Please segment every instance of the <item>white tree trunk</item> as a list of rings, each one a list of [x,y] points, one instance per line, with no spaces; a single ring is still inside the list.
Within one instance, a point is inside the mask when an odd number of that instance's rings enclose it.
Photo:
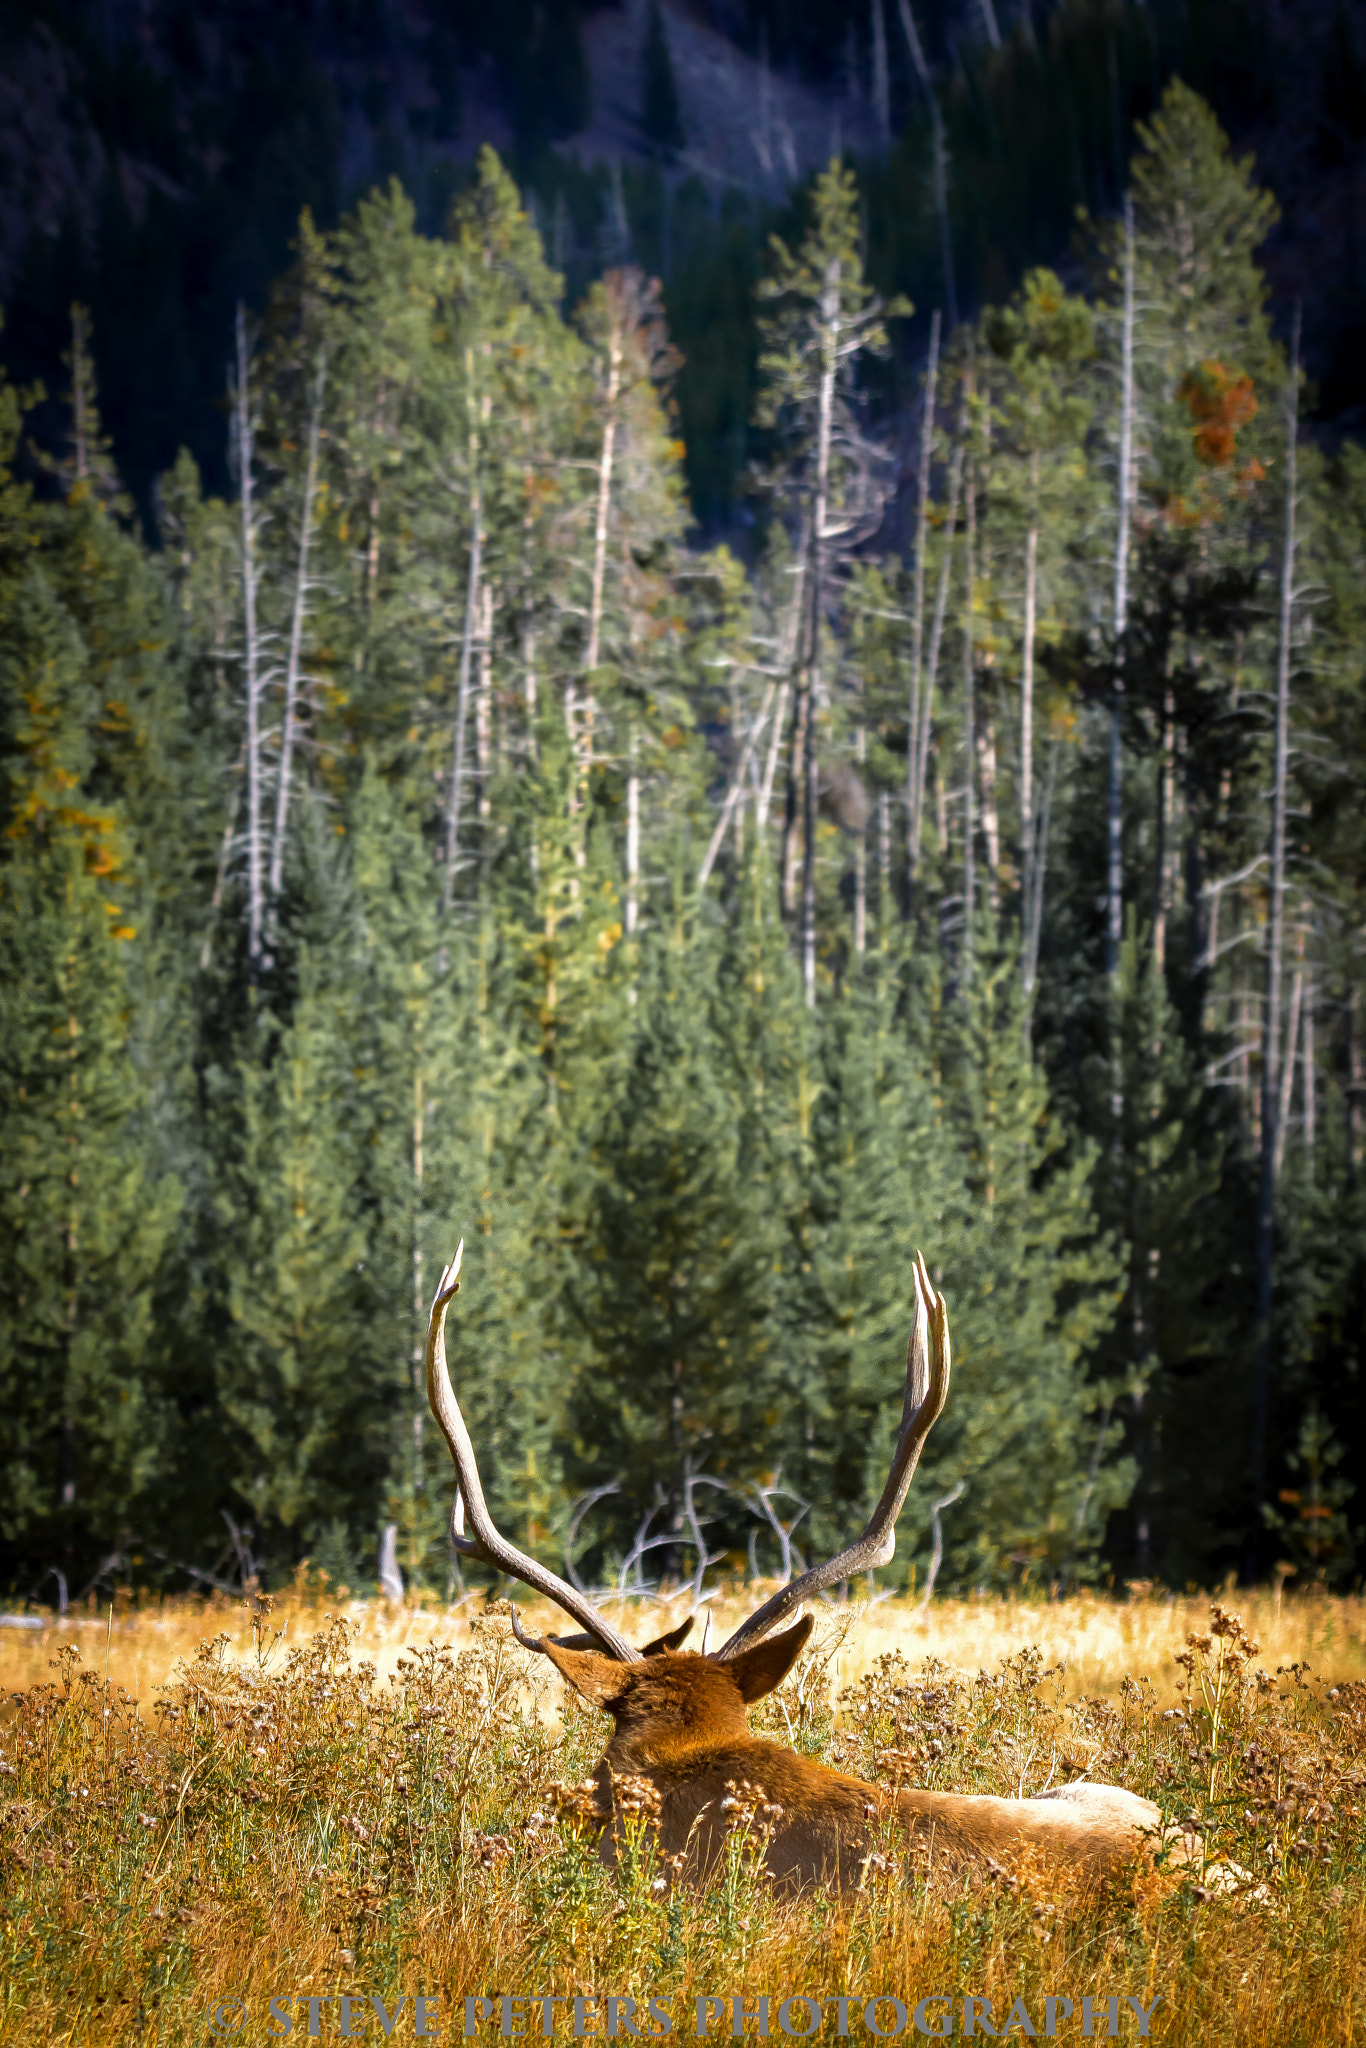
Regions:
[[[976,820],[975,795],[976,712],[975,697],[975,655],[973,611],[976,558],[976,487],[975,466],[970,455],[965,457],[965,517],[963,605],[962,622],[964,818],[963,827],[963,915],[962,980],[965,987],[972,977],[973,923],[976,900]]]
[[[940,336],[940,314],[937,308],[932,315],[928,363],[926,369],[918,479],[914,582],[913,586],[911,672],[908,712],[906,813],[907,825],[906,901],[908,914],[913,904],[920,839],[920,814],[924,795],[923,770],[919,744],[922,692],[926,689],[923,654],[929,499]]]
[[[1276,1120],[1274,1170],[1278,1180],[1283,1169],[1286,1138],[1293,1098],[1293,1090],[1304,990],[1303,955],[1304,943],[1302,931],[1297,940],[1297,964],[1292,981],[1284,1057],[1281,1068],[1279,1095]]]
[[[492,680],[493,594],[492,584],[485,578],[482,587],[478,640],[478,682],[475,699],[476,767],[479,790],[477,812],[482,825],[491,817],[490,783],[492,759],[492,717],[493,703]]]
[[[1033,749],[1034,671],[1037,605],[1037,561],[1039,530],[1039,450],[1031,450],[1029,518],[1026,541],[1023,643],[1022,647],[1019,792],[1022,920],[1027,934],[1033,896],[1034,836],[1033,794]],[[1028,943],[1026,939],[1024,965],[1027,976]],[[1031,985],[1027,978],[1024,983],[1027,995]]]
[[[478,628],[482,565],[483,523],[480,422],[473,391],[474,369],[473,349],[465,351],[470,413],[468,447],[471,533],[452,756],[452,766],[447,805],[442,912],[448,913],[452,904],[459,857],[459,832],[465,770],[465,744],[474,646]]]
[[[835,259],[827,265],[821,296],[822,357],[818,396],[815,499],[813,508],[812,569],[805,685],[806,704],[803,791],[804,826],[801,949],[803,984],[807,1007],[816,1006],[816,838],[818,781],[817,728],[821,619],[835,389],[840,327],[840,263]]]
[[[866,951],[867,921],[866,826],[861,826],[856,837],[855,847],[854,952],[860,956]],[[862,769],[866,763],[866,728],[860,723],[856,735],[856,757]]]
[[[261,701],[262,679],[257,611],[258,576],[253,488],[254,433],[249,386],[249,359],[244,305],[239,300],[236,316],[236,428],[240,478],[241,551],[243,596],[246,745],[248,912],[248,958],[253,974],[261,958],[263,935],[263,803],[261,741]]]
[[[637,929],[639,909],[640,841],[640,778],[637,765],[638,743],[636,732],[632,729],[629,745],[629,768],[627,786],[626,891],[624,911],[624,926],[627,937],[633,936]]]
[[[272,903],[278,900],[282,884],[302,660],[303,641],[309,594],[309,561],[317,483],[318,450],[325,383],[325,358],[319,353],[309,416],[308,442],[294,595],[285,682],[285,698],[281,737],[279,773],[268,889]]]
[[[920,727],[916,749],[916,797],[912,821],[912,863],[918,871],[931,737],[931,718],[946,619],[953,558],[953,538],[957,521],[963,470],[962,416],[959,437],[950,469],[949,495],[944,528],[944,546],[939,575],[930,646],[921,690]],[[940,849],[944,848],[944,832],[937,813]]]
[[[1032,894],[1028,908],[1027,935],[1025,951],[1024,988],[1027,1004],[1031,1003],[1036,980],[1041,937],[1042,918],[1051,812],[1061,743],[1055,734],[1051,744],[1043,800],[1037,827],[1037,844],[1032,867]],[[1025,1024],[1026,1034],[1030,1027],[1027,1006]]]
[[[598,491],[595,517],[594,546],[583,697],[578,709],[578,730],[574,737],[579,766],[580,796],[585,799],[593,752],[595,712],[592,677],[599,663],[605,584],[605,570],[610,524],[618,404],[624,355],[624,334],[620,315],[614,308],[608,335],[608,357],[602,438],[598,470]]]
[[[1279,1019],[1281,992],[1286,852],[1286,808],[1290,682],[1294,605],[1299,377],[1300,309],[1296,304],[1286,408],[1286,502],[1280,585],[1280,611],[1276,691],[1270,874],[1261,1102],[1261,1170],[1257,1218],[1257,1349],[1254,1373],[1251,1464],[1254,1502],[1259,1502],[1263,1491],[1271,1370],[1271,1319],[1274,1247],[1274,1210],[1280,1151],[1278,1143]]]
[[[1303,1131],[1306,1166],[1312,1181],[1316,1138],[1316,1078],[1315,1031],[1316,987],[1312,978],[1306,985],[1304,993],[1303,1022],[1303,1066],[1302,1079],[1304,1123]]]
[[[1132,198],[1125,198],[1118,507],[1113,606],[1114,666],[1110,722],[1107,885],[1107,972],[1113,984],[1117,979],[1123,926],[1122,868],[1122,728],[1123,676],[1128,596],[1134,393],[1134,339],[1135,317],[1134,237]]]

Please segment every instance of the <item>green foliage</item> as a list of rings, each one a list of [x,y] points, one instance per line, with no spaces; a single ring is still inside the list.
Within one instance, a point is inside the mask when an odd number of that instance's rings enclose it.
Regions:
[[[1355,1557],[1355,1540],[1346,1515],[1347,1503],[1356,1495],[1356,1486],[1336,1469],[1343,1458],[1343,1448],[1315,1405],[1304,1416],[1295,1451],[1287,1454],[1286,1463],[1294,1484],[1280,1489],[1276,1506],[1264,1505],[1263,1515],[1291,1564],[1308,1579],[1324,1583],[1339,1583],[1350,1575]]]
[[[775,1537],[758,1489],[805,1508],[797,1543],[828,1554],[863,1527],[899,1426],[912,1250],[923,1247],[952,1312],[955,1388],[906,1509],[898,1577],[922,1572],[942,1501],[948,1585],[1215,1569],[1261,1513],[1245,1496],[1239,1404],[1249,1356],[1250,1169],[1260,1091],[1267,690],[1275,665],[1285,381],[1254,256],[1269,206],[1192,93],[1171,87],[1135,156],[1139,414],[1122,742],[1125,938],[1117,977],[1102,975],[1114,536],[1116,301],[1105,266],[1083,296],[1043,269],[945,345],[927,427],[925,559],[877,546],[891,453],[876,435],[876,385],[893,359],[854,172],[831,163],[746,308],[769,490],[753,559],[690,547],[675,353],[659,288],[619,268],[568,305],[519,188],[488,149],[435,236],[395,180],[330,229],[306,214],[249,356],[254,526],[181,455],[157,486],[162,552],[145,550],[112,497],[92,385],[76,378],[87,451],[50,503],[0,478],[4,837],[1,847],[3,1573],[30,1590],[58,1559],[76,1588],[116,1553],[222,1578],[225,1515],[241,1569],[359,1571],[392,1521],[408,1576],[445,1588],[450,1464],[426,1417],[421,1346],[434,1275],[468,1241],[450,1355],[495,1514],[516,1541],[609,1572],[653,1515],[642,1575],[696,1569],[698,1537],[734,1565]],[[1287,1444],[1310,1413],[1356,1456],[1362,1286],[1360,674],[1366,471],[1351,447],[1304,462],[1301,569],[1325,595],[1292,619],[1294,1060],[1284,1069],[1276,1421]],[[913,705],[926,774],[917,886],[905,889]],[[259,745],[245,746],[247,556],[254,562]],[[262,952],[247,961],[247,875],[270,875]],[[12,456],[23,408],[2,388],[0,427]],[[792,883],[804,855],[801,949]]]
[[[154,606],[148,570],[82,484],[68,513],[54,523],[39,514],[4,478],[9,522],[0,574],[5,720],[5,859],[0,871],[0,1159],[0,1454],[5,1476],[0,1542],[46,1564],[84,1562],[93,1546],[117,1558],[127,1533],[155,1514],[175,1444],[175,1403],[162,1301],[168,1248],[183,1198],[153,1112],[160,1091],[154,1069],[158,1020],[176,1016],[176,972],[158,948],[158,904],[129,825],[153,808],[158,734],[143,723],[161,671],[125,644]]]

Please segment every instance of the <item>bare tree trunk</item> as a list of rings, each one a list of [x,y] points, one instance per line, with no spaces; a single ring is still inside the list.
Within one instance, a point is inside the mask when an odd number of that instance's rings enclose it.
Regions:
[[[866,826],[861,826],[856,837],[854,853],[855,859],[854,950],[856,955],[862,955],[866,951],[867,913]],[[856,733],[856,757],[862,769],[866,762],[866,728],[860,723]]]
[[[1305,986],[1303,1018],[1303,1068],[1302,1081],[1304,1116],[1304,1146],[1306,1166],[1311,1182],[1314,1174],[1316,1135],[1316,1059],[1315,1038],[1316,984],[1312,977]]]
[[[607,548],[609,535],[618,404],[624,355],[624,333],[620,311],[614,307],[608,335],[608,358],[602,440],[598,469],[598,494],[595,518],[594,549],[587,642],[585,654],[585,680],[576,745],[579,763],[580,797],[585,802],[593,752],[595,711],[592,677],[599,663]]]
[[[785,678],[779,688],[762,782],[756,804],[756,826],[760,836],[766,828],[771,802],[791,685]]]
[[[1040,453],[1036,448],[1030,454],[1029,519],[1026,539],[1023,642],[1022,648],[1019,795],[1021,853],[1021,880],[1022,920],[1027,935],[1033,897],[1034,837],[1033,796],[1033,750],[1034,670],[1037,606],[1037,564],[1039,524]],[[1027,996],[1031,985],[1026,977],[1024,984]],[[1029,957],[1026,937],[1025,960]]]
[[[258,577],[253,489],[254,430],[249,393],[249,362],[244,305],[239,300],[236,316],[236,378],[235,409],[238,459],[240,466],[240,499],[244,634],[244,666],[246,705],[246,778],[247,788],[248,948],[249,970],[254,975],[260,963],[263,931],[263,888],[261,706],[262,681],[256,603]]]
[[[822,353],[818,400],[815,497],[812,518],[811,581],[805,673],[806,695],[801,956],[806,1006],[816,1006],[816,843],[818,780],[817,727],[820,670],[824,564],[837,358],[841,268],[837,258],[826,266],[821,301]]]
[[[780,911],[784,921],[790,925],[794,916],[796,889],[796,872],[802,811],[800,799],[802,767],[805,760],[807,719],[809,710],[809,692],[799,675],[793,694],[792,736],[789,753],[779,877]]]
[[[1292,981],[1284,1057],[1282,1062],[1276,1125],[1274,1170],[1278,1180],[1283,1169],[1286,1137],[1293,1098],[1293,1090],[1304,990],[1303,958],[1304,954],[1304,935],[1302,931],[1297,934],[1297,964]]]
[[[638,737],[633,725],[630,736],[627,787],[626,888],[624,911],[624,925],[627,938],[634,935],[637,929],[639,909],[640,836],[640,779],[637,762],[638,752]]]
[[[779,656],[780,668],[786,672],[780,688],[761,787],[756,806],[756,826],[761,837],[766,828],[779,759],[791,687],[791,674],[798,660],[804,621],[809,536],[803,528],[793,574],[792,598]],[[779,872],[780,910],[785,921],[791,914],[791,864],[795,826],[794,785],[797,735],[794,715],[793,747],[788,766],[788,785],[781,842]],[[800,689],[796,709],[801,707]]]
[[[309,419],[307,453],[294,598],[286,669],[284,706],[274,828],[269,878],[269,893],[272,904],[278,900],[282,885],[304,633],[309,589],[308,569],[317,483],[317,463],[326,370],[325,359],[320,350],[317,362]]]
[[[412,1265],[413,1273],[413,1342],[410,1353],[410,1366],[414,1398],[412,1421],[413,1457],[413,1490],[415,1495],[424,1491],[424,1414],[427,1405],[425,1383],[425,1307],[422,1238],[422,1197],[424,1170],[424,1136],[425,1122],[422,1067],[420,1053],[414,1076],[413,1125],[412,1129],[413,1185]]]
[[[980,777],[982,821],[988,864],[987,890],[988,904],[994,916],[999,912],[1000,898],[999,889],[1000,837],[996,793],[997,767],[994,720],[989,714],[980,722],[977,747]]]
[[[771,679],[767,686],[758,714],[747,735],[726,797],[698,873],[697,886],[699,891],[704,888],[723,844],[725,833],[741,797],[745,780],[772,704],[776,685]],[[782,697],[788,687],[785,683],[779,693],[778,720],[782,714]]]
[[[1122,733],[1123,671],[1127,623],[1134,390],[1134,340],[1135,318],[1134,239],[1132,199],[1126,196],[1123,269],[1123,305],[1121,339],[1121,397],[1117,527],[1113,608],[1114,660],[1110,723],[1107,889],[1107,970],[1113,997],[1117,988],[1123,925],[1122,866]]]
[[[483,524],[480,424],[475,411],[473,349],[465,352],[470,411],[469,444],[471,533],[452,756],[452,767],[447,806],[442,911],[446,915],[452,906],[459,855],[459,825],[463,795],[465,740],[474,645],[478,627],[482,562]]]
[[[478,681],[475,697],[476,769],[479,790],[477,812],[481,824],[486,824],[491,815],[490,779],[492,751],[492,675],[493,591],[491,583],[486,579],[482,584],[478,640]]]
[[[1037,847],[1032,866],[1032,895],[1028,914],[1024,985],[1027,1004],[1025,1027],[1029,1031],[1029,1012],[1037,978],[1051,813],[1061,742],[1055,734],[1051,742],[1043,802],[1037,829]]]
[[[523,686],[527,758],[533,762],[539,758],[538,731],[538,678],[536,665],[537,651],[537,637],[528,617],[524,624],[523,641]]]
[[[914,580],[913,584],[911,670],[907,733],[906,850],[906,910],[908,917],[913,909],[920,838],[919,819],[923,790],[919,745],[922,690],[925,686],[923,655],[929,501],[940,335],[940,314],[937,308],[932,315],[929,354],[926,372],[919,458]]]
[[[973,603],[976,560],[976,467],[970,455],[966,459],[965,494],[964,582],[962,631],[964,807],[962,984],[965,988],[971,980],[973,929],[976,894],[975,754],[976,750],[975,661]]]
[[[818,801],[818,762],[816,741],[818,670],[814,660],[809,671],[807,714],[805,739],[804,814],[801,938],[803,988],[807,1007],[814,1008],[816,1001],[815,961],[816,957],[816,832]]]
[[[1239,971],[1237,1005],[1239,1053],[1235,1066],[1244,1118],[1252,1133],[1254,1149],[1260,1152],[1261,1136],[1260,1096],[1253,1090],[1250,1053],[1256,1010],[1255,998],[1243,974]],[[1240,897],[1234,900],[1239,913],[1238,922],[1240,926],[1247,922],[1242,913],[1245,907]]]
[[[1175,705],[1173,692],[1168,686],[1163,697],[1157,814],[1158,828],[1158,852],[1153,931],[1154,957],[1159,974],[1164,973],[1168,923],[1172,909],[1173,875]]]
[[[952,566],[953,538],[957,522],[963,471],[965,413],[960,413],[960,430],[950,470],[949,495],[946,513],[944,550],[941,561],[930,646],[921,692],[920,729],[916,744],[916,803],[911,824],[912,836],[911,866],[918,872],[924,813],[924,797],[931,741],[931,717],[948,604]],[[947,849],[942,817],[936,812],[940,853]]]
[[[1122,849],[1123,801],[1123,742],[1122,721],[1130,543],[1134,390],[1135,286],[1133,205],[1126,193],[1124,218],[1120,425],[1113,608],[1114,659],[1109,726],[1109,786],[1108,790],[1106,963],[1110,1082],[1111,1143],[1117,1156],[1122,1146],[1124,1109],[1120,966],[1124,916]]]
[[[1254,1509],[1260,1506],[1265,1483],[1265,1451],[1271,1375],[1271,1317],[1274,1251],[1274,1215],[1278,1158],[1277,1127],[1279,1065],[1278,1042],[1284,914],[1289,697],[1292,644],[1296,516],[1300,311],[1297,303],[1292,332],[1291,363],[1286,405],[1286,503],[1281,575],[1274,751],[1270,891],[1267,943],[1265,1015],[1261,1100],[1261,1170],[1257,1216],[1257,1345],[1254,1371],[1251,1464]]]
[[[246,742],[244,738],[232,775],[232,787],[216,871],[215,885],[211,900],[209,919],[202,946],[199,963],[201,971],[207,971],[211,961],[214,930],[223,898],[242,791],[242,774],[246,758]]]
[[[1362,1128],[1361,1105],[1363,1085],[1359,1013],[1359,997],[1355,988],[1349,983],[1346,999],[1348,1071],[1347,1106],[1347,1129],[1348,1155],[1353,1181],[1358,1177],[1362,1163]]]
[[[958,323],[958,311],[947,200],[947,153],[942,115],[909,1],[899,0],[900,17],[913,68],[929,101],[933,134],[935,203],[938,218],[945,296],[950,331],[956,330]]]
[[[879,922],[884,931],[883,944],[886,945],[885,930],[890,908],[892,861],[891,802],[889,792],[884,790],[879,793],[878,805],[879,891]]]

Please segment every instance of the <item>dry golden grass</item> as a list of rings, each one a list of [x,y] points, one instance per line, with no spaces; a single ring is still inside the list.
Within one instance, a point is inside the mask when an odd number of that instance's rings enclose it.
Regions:
[[[0,1634],[0,2048],[21,2042],[205,2042],[216,2001],[242,2001],[241,2043],[281,2038],[284,2012],[306,2038],[310,1997],[322,2036],[340,2038],[346,1995],[354,2031],[375,2039],[406,1996],[393,2038],[415,2038],[415,1998],[425,1994],[430,2038],[461,2038],[467,1996],[654,1997],[691,2040],[696,1996],[846,1996],[849,2035],[871,2041],[863,2002],[879,1993],[914,2002],[940,1992],[961,2036],[964,1998],[991,1998],[998,2029],[1013,2008],[1043,2034],[1051,1994],[1059,2038],[1082,2040],[1082,1997],[1119,1999],[1119,2038],[1141,2038],[1128,1998],[1155,2009],[1151,2034],[1171,2042],[1349,2042],[1366,2028],[1366,1603],[1264,1596],[1239,1603],[1261,1652],[1251,1661],[1197,1600],[943,1601],[923,1617],[900,1602],[824,1614],[815,1652],[754,1718],[759,1729],[866,1775],[975,1791],[1030,1792],[1083,1770],[1155,1797],[1171,1817],[1197,1816],[1210,1848],[1253,1871],[1265,1896],[1249,1905],[1167,1872],[1134,1877],[1101,1900],[1078,1900],[1047,1870],[1024,1868],[946,1896],[904,1880],[896,1857],[855,1897],[781,1899],[756,1875],[756,1844],[739,1826],[725,1870],[704,1894],[674,1894],[657,1878],[647,1831],[615,1873],[605,1870],[555,1786],[580,1780],[601,1751],[606,1722],[550,1686],[543,1666],[510,1644],[502,1617],[372,1609],[332,1617],[298,1596],[269,1613],[223,1604],[117,1610],[38,1635]],[[499,2040],[503,2009],[472,2007],[477,2039]],[[626,1621],[637,1638],[665,1625],[654,1610]],[[711,2039],[731,2038],[730,2006],[714,2011]],[[557,2007],[559,2037],[574,2038],[573,2005]],[[820,2035],[835,2038],[839,2008],[829,2005]]]
[[[935,1600],[927,1611],[902,1598],[850,1603],[856,1618],[838,1655],[834,1677],[852,1684],[884,1654],[898,1650],[913,1665],[930,1656],[970,1673],[1030,1643],[1039,1647],[1047,1665],[1065,1664],[1067,1692],[1116,1696],[1125,1674],[1143,1673],[1159,1685],[1176,1681],[1175,1657],[1189,1632],[1205,1626],[1210,1606],[1206,1595],[1141,1594],[1124,1600],[1083,1592],[1058,1601],[1007,1596]],[[146,1703],[205,1638],[226,1631],[237,1655],[252,1641],[249,1610],[237,1601],[224,1598],[135,1601],[120,1594],[112,1613],[91,1601],[87,1610],[35,1632],[0,1629],[0,1697],[50,1678],[50,1662],[62,1644],[76,1644],[87,1668],[97,1670]],[[1366,1597],[1321,1594],[1277,1596],[1264,1588],[1235,1596],[1226,1588],[1225,1601],[1237,1605],[1270,1665],[1303,1662],[1333,1678],[1366,1678]],[[343,1615],[355,1631],[355,1652],[387,1679],[404,1655],[438,1642],[463,1650],[472,1644],[471,1618],[482,1611],[477,1599],[451,1610],[430,1601],[395,1609],[384,1602],[339,1601],[301,1589],[277,1601],[271,1621],[287,1649],[317,1631],[325,1614]],[[631,1639],[642,1640],[675,1624],[689,1612],[690,1599],[684,1595],[658,1604],[608,1603],[603,1612]],[[713,1603],[721,1639],[751,1610],[762,1589],[737,1589]],[[565,1626],[558,1609],[519,1599],[519,1608],[533,1628]]]

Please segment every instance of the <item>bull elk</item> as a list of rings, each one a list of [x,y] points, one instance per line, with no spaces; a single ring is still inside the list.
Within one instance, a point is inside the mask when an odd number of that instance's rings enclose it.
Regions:
[[[450,1537],[459,1554],[491,1565],[555,1602],[581,1625],[582,1635],[533,1638],[512,1622],[523,1646],[545,1655],[577,1694],[612,1715],[615,1731],[595,1773],[595,1808],[604,1826],[604,1853],[611,1856],[614,1786],[631,1783],[656,1817],[661,1852],[697,1877],[719,1858],[737,1787],[770,1818],[764,1859],[771,1877],[791,1885],[853,1886],[890,1830],[903,1831],[941,1877],[1003,1865],[1025,1851],[1093,1882],[1150,1853],[1163,1836],[1160,1812],[1152,1802],[1118,1787],[1079,1782],[1033,1798],[1012,1799],[908,1789],[895,1792],[838,1772],[749,1732],[745,1709],[781,1684],[811,1634],[810,1615],[773,1633],[808,1597],[841,1580],[886,1564],[894,1555],[896,1522],[929,1431],[945,1405],[951,1369],[947,1310],[918,1254],[901,1428],[887,1480],[867,1528],[853,1545],[779,1589],[711,1654],[680,1650],[690,1623],[638,1650],[610,1626],[585,1595],[501,1536],[488,1513],[470,1437],[450,1380],[443,1335],[447,1307],[458,1287],[463,1243],[440,1280],[430,1315],[426,1351],[429,1401],[454,1459],[457,1480]],[[1185,1861],[1191,1846],[1175,1842],[1175,1859]]]

